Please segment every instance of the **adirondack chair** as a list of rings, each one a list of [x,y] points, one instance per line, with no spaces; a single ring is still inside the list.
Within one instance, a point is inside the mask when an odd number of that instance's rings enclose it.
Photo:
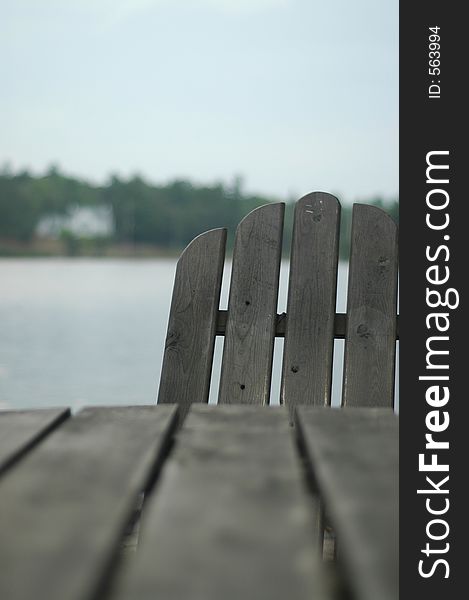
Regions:
[[[396,333],[397,249],[395,224],[381,209],[363,205],[354,206],[347,315],[335,314],[340,206],[336,198],[324,193],[312,193],[298,201],[295,211],[287,315],[276,315],[284,204],[271,204],[254,210],[240,224],[236,232],[228,311],[218,310],[227,231],[218,228],[199,236],[184,250],[177,267],[158,402],[180,406],[90,407],[71,417],[69,409],[0,412],[0,599],[35,600],[39,594],[48,600],[133,599],[236,600],[243,598],[261,600],[334,600],[338,586],[344,597],[360,600],[398,600],[398,419],[391,411],[368,407],[392,407]],[[281,399],[290,408],[296,427],[289,427],[286,407],[271,409],[239,404],[269,404],[274,336],[285,336]],[[330,405],[333,343],[335,337],[345,338],[343,404],[365,407],[353,410],[328,410],[317,406]],[[194,406],[181,428],[179,420],[193,403],[207,403],[216,335],[226,336],[218,401],[238,406]],[[338,564],[323,566],[323,514],[338,538]],[[127,562],[123,556],[124,531],[136,533],[138,522],[142,536],[139,551]]]
[[[177,265],[158,399],[159,403],[178,404],[183,415],[192,403],[208,401],[215,337],[219,335],[225,336],[218,403],[269,404],[274,344],[274,337],[285,337],[280,401],[293,409],[298,405],[329,405],[331,401],[332,362],[335,338],[345,339],[342,405],[380,407],[393,407],[397,326],[397,225],[385,212],[373,206],[355,203],[353,211],[348,287],[347,314],[335,314],[340,216],[340,202],[329,193],[315,192],[302,197],[295,206],[286,316],[276,314],[282,243],[284,203],[270,204],[256,209],[246,216],[237,227],[234,248],[228,310],[218,310],[225,254],[226,229],[215,229],[199,235],[185,249]]]

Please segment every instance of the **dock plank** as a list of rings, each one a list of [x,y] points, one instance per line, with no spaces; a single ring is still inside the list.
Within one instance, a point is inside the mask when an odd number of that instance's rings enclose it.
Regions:
[[[324,408],[299,407],[297,411],[297,425],[303,440],[310,467],[314,472],[327,511],[337,534],[340,562],[343,566],[350,587],[360,600],[397,600],[399,596],[398,548],[399,544],[398,499],[399,493],[398,418],[391,410],[380,408],[345,408],[340,410]]]
[[[118,550],[121,537],[138,499],[157,466],[175,421],[176,409],[170,406],[147,406],[143,407],[97,407],[85,409],[67,422],[53,435],[48,438],[25,460],[12,469],[0,484],[0,573],[0,597],[17,600],[30,600],[39,596],[48,600],[85,600],[93,597]]]
[[[244,597],[259,600],[284,600],[289,597],[298,600],[323,600],[328,597],[321,587],[321,577],[318,573],[317,506],[305,487],[285,407],[227,406],[193,406],[178,436],[174,452],[166,463],[155,496],[147,501],[141,524],[141,545],[135,560],[115,585],[112,600],[153,600],[158,597],[168,600],[237,600]]]
[[[55,409],[21,410],[0,410],[0,475],[4,472],[70,416],[70,410],[65,408]]]

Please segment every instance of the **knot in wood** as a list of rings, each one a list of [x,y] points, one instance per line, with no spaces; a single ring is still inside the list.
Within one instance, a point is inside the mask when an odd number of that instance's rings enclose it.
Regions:
[[[357,328],[357,334],[361,337],[366,339],[370,338],[372,334],[371,333],[368,328],[365,324],[359,324]]]

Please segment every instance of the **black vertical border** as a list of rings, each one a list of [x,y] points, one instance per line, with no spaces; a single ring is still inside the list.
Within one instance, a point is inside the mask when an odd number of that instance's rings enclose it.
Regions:
[[[468,327],[466,318],[466,281],[469,276],[469,224],[467,220],[469,200],[464,181],[469,170],[466,164],[466,135],[469,109],[463,107],[468,69],[464,59],[467,54],[468,24],[463,20],[463,3],[429,1],[422,3],[400,2],[400,318],[400,598],[404,600],[416,598],[451,600],[465,595],[466,543],[469,503],[466,478],[469,437],[467,406],[469,400],[465,381],[469,368]],[[443,261],[444,251],[436,262],[442,267],[449,266],[451,278],[445,287],[457,288],[460,298],[459,307],[453,310],[438,308],[449,313],[449,357],[442,357],[449,365],[450,400],[444,410],[449,411],[450,427],[437,438],[449,440],[449,449],[439,452],[439,462],[449,462],[449,496],[434,495],[436,508],[438,500],[448,496],[450,503],[449,511],[444,516],[450,528],[447,538],[438,542],[427,539],[426,527],[431,518],[426,509],[424,495],[417,494],[417,489],[426,488],[425,474],[418,472],[418,454],[425,451],[426,416],[430,408],[424,399],[428,382],[419,381],[419,375],[425,374],[427,337],[432,334],[426,327],[426,315],[431,312],[426,303],[426,269],[430,264],[425,257],[426,247],[436,248],[445,243],[450,251],[449,261]],[[449,150],[449,184],[444,186],[450,196],[449,212],[450,224],[445,232],[431,231],[426,225],[426,196],[431,186],[426,183],[426,154],[434,150]],[[429,74],[429,27],[440,27],[441,74],[435,78]],[[449,577],[445,579],[446,569],[441,563],[431,577],[424,578],[418,573],[419,560],[424,559],[427,572],[438,558],[447,559],[449,566]],[[427,556],[421,552],[428,541],[433,548],[441,549],[449,542],[449,552]],[[440,80],[441,97],[429,99],[428,89],[432,79]],[[434,473],[434,481],[440,481],[444,473]]]

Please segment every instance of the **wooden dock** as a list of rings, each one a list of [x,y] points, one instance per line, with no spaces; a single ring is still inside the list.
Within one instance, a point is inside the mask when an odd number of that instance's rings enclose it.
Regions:
[[[349,597],[359,600],[398,600],[398,419],[389,409],[369,408],[334,409],[303,406],[296,411],[296,426],[290,426],[288,408],[276,407],[194,404],[181,426],[176,406],[90,407],[73,416],[66,410],[4,411],[0,413],[0,596],[4,600],[238,600],[326,600]],[[337,536],[337,562],[324,561],[322,554],[324,513]],[[135,546],[122,552],[130,536]]]

